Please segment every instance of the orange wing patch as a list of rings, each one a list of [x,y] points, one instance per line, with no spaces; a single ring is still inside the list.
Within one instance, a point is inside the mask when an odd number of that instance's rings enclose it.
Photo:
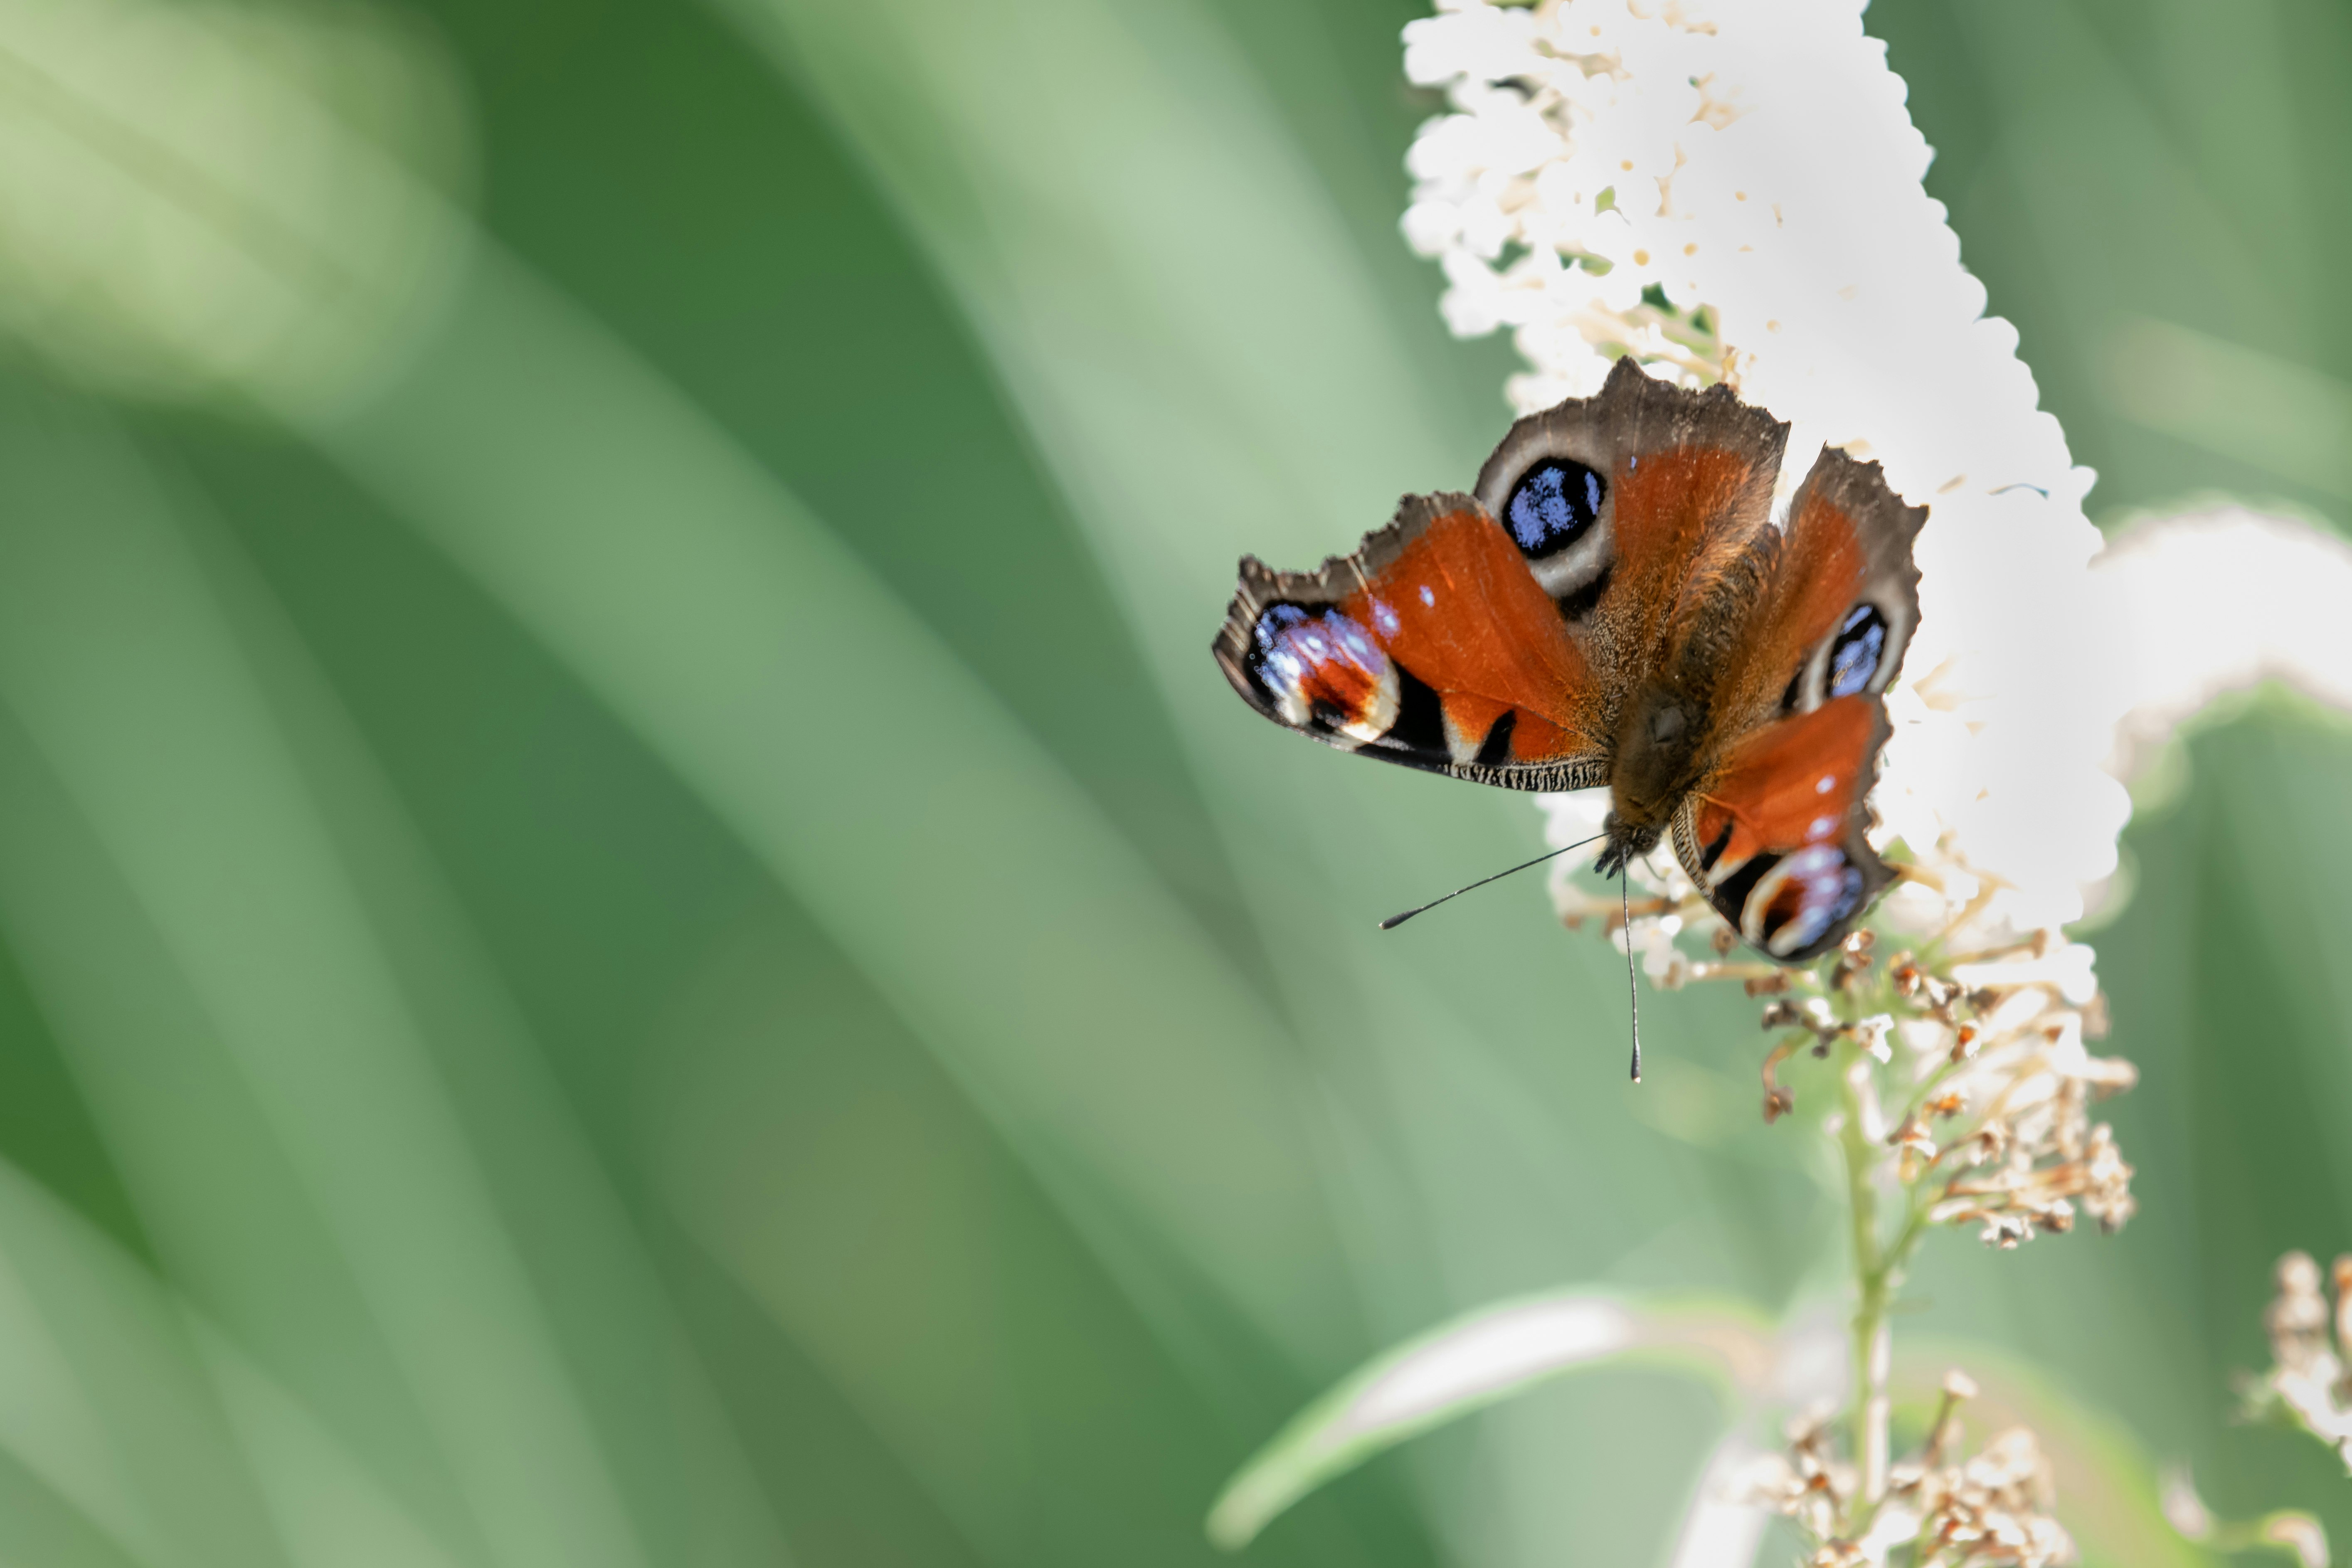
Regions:
[[[1398,666],[1436,691],[1442,708],[1447,747],[1458,764],[1476,757],[1506,712],[1513,715],[1507,756],[1488,759],[1491,763],[1543,762],[1594,750],[1587,733],[1591,678],[1584,656],[1501,524],[1480,510],[1456,510],[1437,517],[1383,569],[1340,605],[1343,612],[1379,639]]]
[[[1614,480],[1618,557],[1624,571],[1639,580],[1664,571],[1679,576],[1711,530],[1739,510],[1758,482],[1759,466],[1749,455],[1719,447],[1687,447],[1628,457],[1617,466]]]
[[[1926,519],[1925,509],[1906,508],[1887,488],[1878,466],[1826,449],[1797,491],[1773,572],[1772,589],[1759,607],[1739,646],[1738,664],[1722,683],[1724,712],[1736,717],[1769,709],[1790,695],[1802,705],[1851,693],[1883,690],[1899,664],[1917,614],[1910,542]]]
[[[1893,874],[1868,847],[1860,804],[1869,786],[1874,755],[1887,735],[1882,704],[1874,697],[1851,695],[1759,729],[1737,745],[1727,767],[1695,799],[1688,822],[1697,843],[1677,840],[1687,868],[1706,887],[1709,901],[1749,943],[1781,963],[1803,963],[1835,943]]]
[[[1715,576],[1706,564],[1738,557],[1758,532],[1768,528],[1770,472],[1762,469],[1754,455],[1717,447],[1685,447],[1628,456],[1618,464],[1613,477],[1616,569],[1622,584],[1612,595],[1639,619],[1632,647],[1657,647],[1670,620],[1696,608],[1685,600],[1694,578]]]
[[[1775,585],[1745,645],[1732,707],[1775,698],[1810,649],[1832,634],[1854,603],[1867,575],[1868,564],[1853,516],[1809,485],[1800,495],[1790,520],[1776,574]]]
[[[1700,795],[1695,824],[1699,846],[1713,867],[1727,872],[1760,852],[1787,853],[1810,845],[1841,840],[1862,794],[1884,724],[1874,700],[1854,696],[1832,700],[1813,710],[1764,726],[1738,743],[1724,771]]]

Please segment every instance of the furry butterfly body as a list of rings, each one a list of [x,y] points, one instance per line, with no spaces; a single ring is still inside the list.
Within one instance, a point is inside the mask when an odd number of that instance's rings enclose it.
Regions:
[[[1770,511],[1789,427],[1721,386],[1693,393],[1652,379],[1621,359],[1600,394],[1518,420],[1481,470],[1474,493],[1406,497],[1391,524],[1311,573],[1275,573],[1249,557],[1213,651],[1238,694],[1273,721],[1346,750],[1478,782],[1531,791],[1608,786],[1612,798],[1599,868],[1612,872],[1670,839],[1685,869],[1741,937],[1775,961],[1801,963],[1839,941],[1894,875],[1867,845],[1867,795],[1888,729],[1884,702],[1918,616],[1912,542],[1927,514],[1895,497],[1876,466],[1826,449],[1794,493],[1784,525]]]

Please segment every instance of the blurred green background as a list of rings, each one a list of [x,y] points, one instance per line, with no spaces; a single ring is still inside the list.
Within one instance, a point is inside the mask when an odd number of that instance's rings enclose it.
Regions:
[[[6,3],[0,34],[0,1561],[50,1564],[1180,1564],[1212,1560],[1199,1521],[1222,1479],[1310,1395],[1380,1346],[1501,1294],[1574,1282],[1832,1302],[1837,1216],[1802,1130],[1757,1124],[1753,1007],[1706,994],[1645,998],[1653,1082],[1629,1094],[1614,955],[1557,929],[1532,879],[1382,939],[1374,918],[1530,851],[1528,804],[1299,745],[1234,702],[1206,654],[1241,550],[1298,564],[1349,543],[1404,491],[1462,483],[1503,426],[1507,345],[1444,336],[1434,273],[1396,237],[1405,143],[1434,101],[1403,87],[1390,0],[456,0],[397,8]],[[1882,0],[1869,12],[1938,157],[1929,179],[2097,486],[2100,520],[2220,492],[2340,519],[2352,500],[2352,309],[2338,276],[2352,232],[2352,15],[2321,0]],[[2352,1541],[2341,1468],[2306,1438],[2227,1425],[2231,1369],[2260,1366],[2271,1259],[2352,1248],[2349,738],[2309,714],[2261,703],[2193,740],[2189,784],[2130,830],[2138,896],[2095,935],[2122,1051],[2145,1079],[2113,1111],[2143,1205],[2131,1228],[1990,1255],[1960,1235],[1929,1244],[1905,1334],[1973,1343],[2114,1434],[2119,1476],[2185,1458],[2221,1512],[2309,1506]],[[1659,1563],[1722,1416],[1702,1389],[1632,1371],[1561,1384],[1370,1465],[1277,1523],[1249,1552],[1267,1564]]]

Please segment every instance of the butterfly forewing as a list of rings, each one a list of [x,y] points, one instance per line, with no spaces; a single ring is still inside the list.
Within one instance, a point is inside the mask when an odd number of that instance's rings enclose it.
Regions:
[[[1620,360],[1597,397],[1571,400],[1517,422],[1482,468],[1475,489],[1476,499],[1508,527],[1538,578],[1571,622],[1596,633],[1597,654],[1623,667],[1605,673],[1604,685],[1622,686],[1648,650],[1689,566],[1711,538],[1748,537],[1769,525],[1770,497],[1788,429],[1763,411],[1740,403],[1727,386],[1693,394],[1649,378],[1628,360]]]
[[[1598,781],[1598,749],[1588,708],[1593,687],[1585,656],[1503,527],[1470,496],[1408,497],[1391,526],[1369,537],[1356,555],[1328,561],[1313,574],[1275,574],[1253,559],[1243,562],[1240,587],[1216,644],[1218,660],[1238,692],[1266,716],[1340,747],[1412,766],[1528,789],[1576,788]]]

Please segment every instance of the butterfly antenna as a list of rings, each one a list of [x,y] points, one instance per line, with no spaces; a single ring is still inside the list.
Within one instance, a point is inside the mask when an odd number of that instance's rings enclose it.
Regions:
[[[1392,916],[1380,922],[1380,930],[1391,930],[1415,916],[1469,891],[1517,872],[1538,865],[1596,841],[1601,835],[1550,852],[1475,881],[1425,904]]]
[[[1632,1048],[1631,1079],[1637,1085],[1642,1080],[1638,1011],[1638,988],[1630,921],[1630,871],[1620,864],[1622,927],[1624,931],[1628,966],[1629,1001],[1632,1026]]]

